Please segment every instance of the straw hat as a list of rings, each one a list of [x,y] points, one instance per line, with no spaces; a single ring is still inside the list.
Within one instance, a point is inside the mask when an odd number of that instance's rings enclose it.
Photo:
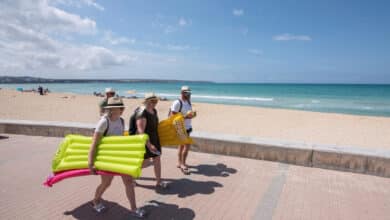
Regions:
[[[115,93],[115,91],[111,88],[106,88],[105,91],[105,93]]]
[[[118,108],[123,108],[125,107],[121,98],[119,97],[112,97],[108,98],[107,105],[103,108],[107,109]]]
[[[191,90],[189,86],[182,86],[181,88],[181,92],[187,93],[191,93]]]
[[[146,93],[145,96],[143,103],[146,103],[147,101],[154,100],[158,100],[158,98],[155,93],[151,92],[152,93]]]

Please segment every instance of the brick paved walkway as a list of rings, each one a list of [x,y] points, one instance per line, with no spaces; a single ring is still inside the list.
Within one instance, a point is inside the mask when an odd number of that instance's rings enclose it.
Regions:
[[[390,179],[373,176],[289,165],[279,163],[191,152],[188,163],[193,165],[191,176],[184,176],[176,167],[176,151],[172,149],[163,149],[163,174],[167,181],[171,181],[170,189],[164,192],[155,192],[154,187],[152,167],[145,169],[141,180],[136,181],[143,186],[136,187],[136,195],[138,206],[143,206],[150,212],[148,219],[293,219],[390,219]],[[57,184],[52,188],[44,188],[41,184],[50,171],[51,159],[57,148],[60,138],[39,137],[3,134],[6,138],[0,138],[0,219],[131,219],[128,213],[128,204],[120,178],[116,177],[104,197],[109,207],[108,212],[98,216],[90,209],[89,204],[99,180],[97,176],[91,176],[68,179]]]

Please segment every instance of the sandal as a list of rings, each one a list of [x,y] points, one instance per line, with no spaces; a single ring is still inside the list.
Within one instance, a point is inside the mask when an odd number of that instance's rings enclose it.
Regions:
[[[190,172],[188,168],[186,167],[182,167],[184,166],[180,167],[180,168],[183,173],[183,174],[188,175],[190,174]]]
[[[167,189],[169,186],[168,182],[163,181],[159,183],[156,185],[157,190],[158,189]]]
[[[146,215],[147,214],[145,210],[143,209],[138,208],[138,209],[135,210],[137,211],[132,211],[131,210],[130,215],[137,218],[144,218]]]
[[[102,204],[104,203],[93,204],[92,202],[92,207],[97,213],[101,213],[105,211],[106,209],[106,207]]]

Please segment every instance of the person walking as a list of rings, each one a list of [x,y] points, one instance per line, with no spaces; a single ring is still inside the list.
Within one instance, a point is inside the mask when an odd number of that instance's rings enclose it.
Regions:
[[[167,182],[161,181],[161,147],[158,134],[158,125],[159,121],[158,114],[156,108],[158,101],[158,97],[153,93],[147,93],[143,102],[143,106],[136,109],[134,113],[130,118],[129,133],[130,135],[137,134],[148,134],[149,140],[146,146],[146,152],[144,156],[144,161],[143,168],[153,165],[156,179],[156,189],[166,189],[168,186]]]
[[[116,93],[115,92],[112,88],[106,88],[105,91],[105,96],[103,100],[99,103],[99,110],[100,116],[104,116],[103,115],[105,111],[105,106],[107,106],[108,99],[111,97],[114,97]]]
[[[103,136],[119,136],[123,135],[125,127],[124,125],[124,121],[121,117],[125,107],[122,101],[119,97],[110,97],[107,99],[107,103],[104,109],[104,114],[100,120],[97,124],[93,137],[88,159],[88,166],[90,170],[91,174],[96,174],[96,169],[94,166],[94,161],[98,144]],[[122,180],[125,187],[126,195],[128,199],[130,204],[131,210],[130,215],[141,218],[145,216],[146,214],[145,210],[141,209],[137,209],[135,195],[133,177],[126,175],[122,175]],[[96,189],[94,198],[92,201],[93,209],[99,213],[103,212],[106,208],[102,202],[101,198],[103,194],[110,185],[113,179],[114,175],[100,175],[101,182]]]
[[[175,114],[179,113],[183,114],[185,123],[185,127],[188,135],[192,132],[192,119],[194,116],[194,112],[192,111],[191,96],[191,90],[189,86],[182,86],[181,90],[181,94],[180,98],[174,101],[170,109],[170,114]],[[189,167],[186,162],[191,144],[186,144],[184,145],[179,145],[178,150],[178,163],[177,167],[181,169],[184,174],[190,174],[189,169]]]

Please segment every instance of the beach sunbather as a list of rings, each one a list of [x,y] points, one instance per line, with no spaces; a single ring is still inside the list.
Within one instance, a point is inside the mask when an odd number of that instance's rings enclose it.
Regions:
[[[106,112],[98,123],[95,130],[92,144],[90,149],[89,156],[88,164],[91,174],[96,174],[96,170],[94,166],[94,160],[96,152],[96,148],[100,140],[103,136],[118,135],[123,135],[124,129],[124,121],[121,117],[124,109],[124,105],[121,99],[117,97],[109,97],[106,105],[104,108]],[[138,217],[144,217],[146,213],[141,209],[137,209],[135,197],[134,184],[132,176],[123,175],[121,176],[125,187],[127,197],[130,203],[131,211],[131,215]],[[100,175],[101,182],[96,190],[94,199],[92,201],[92,205],[95,211],[100,213],[106,209],[103,203],[101,198],[106,189],[109,187],[113,179],[113,176],[107,175]]]
[[[43,87],[39,86],[38,89],[38,91],[40,95],[44,95]]]

